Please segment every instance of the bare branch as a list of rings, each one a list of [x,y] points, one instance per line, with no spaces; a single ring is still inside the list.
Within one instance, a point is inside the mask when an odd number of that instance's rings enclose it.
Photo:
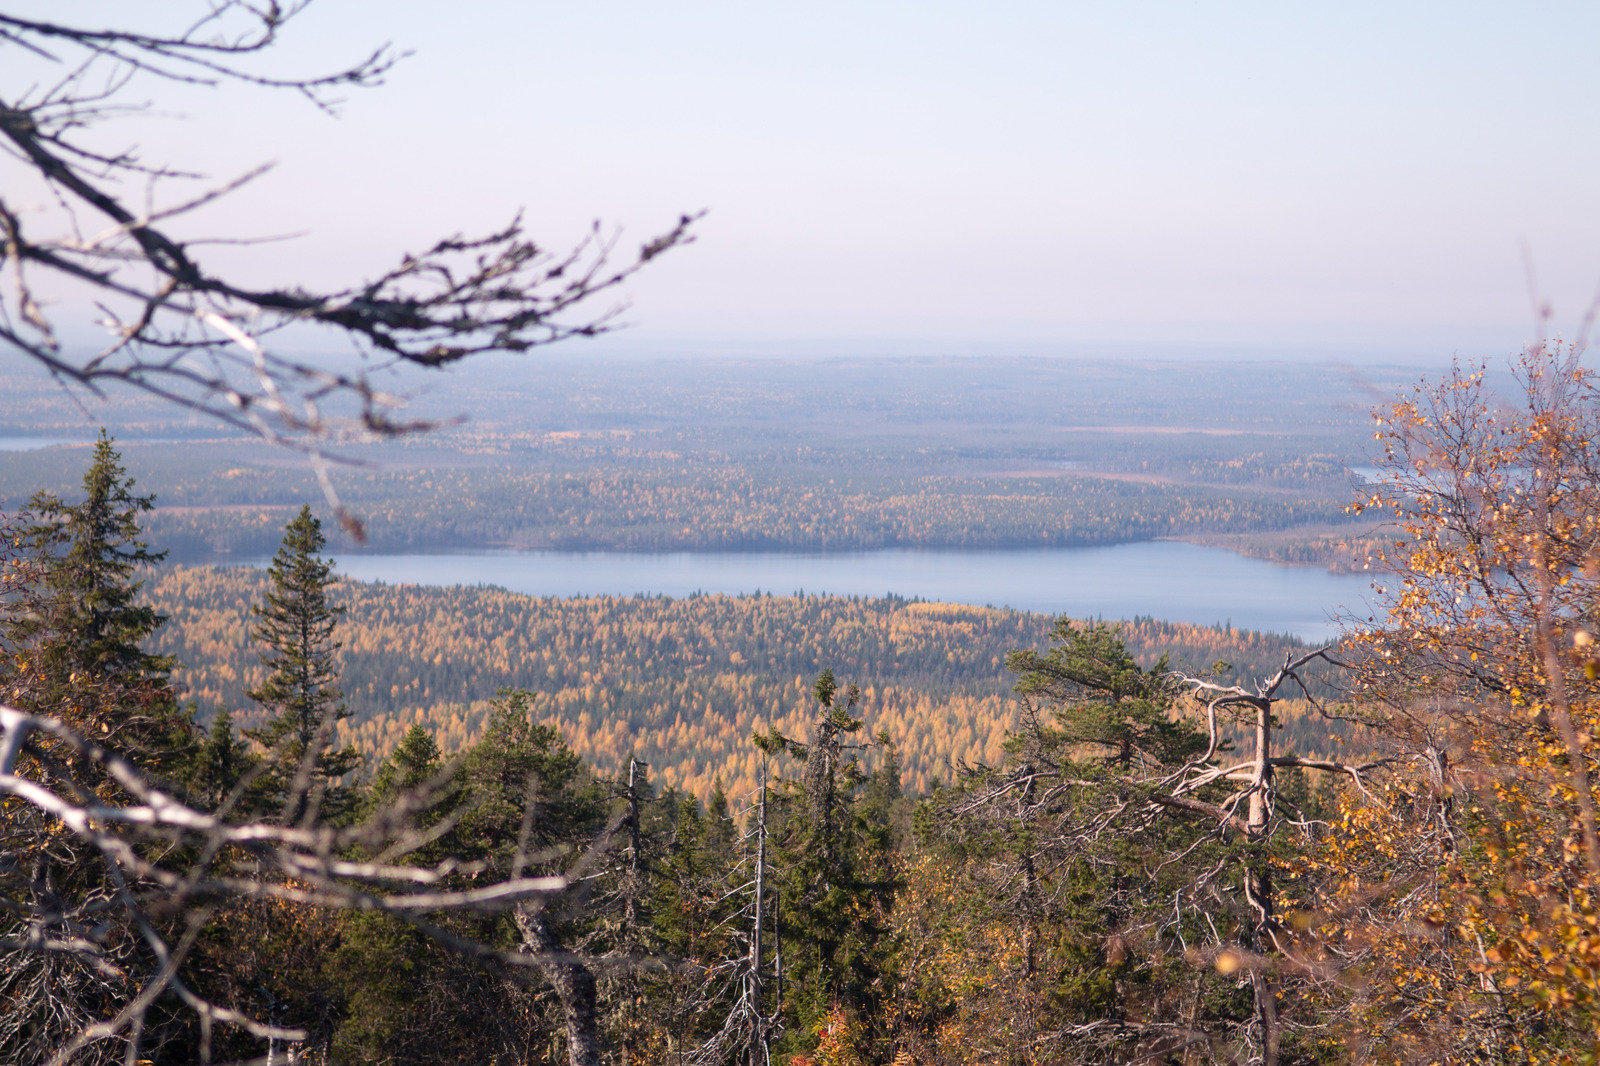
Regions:
[[[0,43],[67,69],[56,86],[0,101],[0,145],[25,164],[56,198],[65,232],[36,235],[17,212],[0,203],[0,265],[9,267],[11,322],[0,316],[0,343],[49,369],[62,385],[99,397],[108,385],[128,386],[322,461],[323,446],[426,431],[439,422],[400,416],[405,401],[374,387],[370,375],[402,364],[436,369],[487,352],[523,353],[573,337],[597,335],[618,328],[622,304],[587,310],[663,253],[691,241],[692,214],[642,243],[632,257],[618,257],[620,234],[595,228],[569,251],[552,253],[525,235],[520,215],[499,231],[479,237],[450,236],[362,283],[320,292],[303,288],[257,289],[209,271],[193,252],[202,244],[245,242],[227,234],[187,240],[167,229],[259,176],[267,167],[165,205],[131,206],[119,185],[127,177],[148,178],[151,190],[199,175],[143,165],[131,151],[103,152],[86,143],[87,132],[128,107],[118,102],[139,78],[217,86],[224,82],[297,92],[325,111],[334,108],[333,88],[377,86],[399,56],[387,45],[332,73],[308,77],[275,77],[248,64],[267,54],[304,5],[221,0],[207,5],[187,28],[169,34],[118,28],[96,29],[0,14]],[[95,296],[113,338],[98,352],[71,351],[37,296],[34,275],[59,278]],[[363,370],[336,370],[317,360],[275,352],[268,339],[289,326],[325,329],[369,362]],[[338,503],[324,475],[330,503]]]

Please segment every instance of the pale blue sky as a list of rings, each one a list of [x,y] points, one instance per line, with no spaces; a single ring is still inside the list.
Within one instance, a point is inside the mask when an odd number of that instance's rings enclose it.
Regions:
[[[288,33],[280,62],[309,72],[387,40],[413,52],[382,89],[353,94],[337,122],[291,98],[237,88],[175,100],[187,117],[125,125],[154,156],[226,176],[268,159],[281,162],[275,173],[206,216],[207,229],[309,230],[307,238],[250,253],[264,279],[334,281],[368,273],[447,230],[490,228],[524,206],[532,230],[561,245],[596,217],[625,225],[630,243],[668,225],[679,211],[709,208],[698,244],[658,262],[633,289],[634,346],[677,337],[942,339],[981,347],[985,337],[1047,345],[1088,341],[1393,345],[1445,352],[1513,342],[1531,331],[1521,248],[1527,246],[1560,322],[1573,322],[1600,283],[1600,6],[1592,4],[972,3],[510,3],[479,0],[319,0]],[[72,3],[41,6],[61,18]]]

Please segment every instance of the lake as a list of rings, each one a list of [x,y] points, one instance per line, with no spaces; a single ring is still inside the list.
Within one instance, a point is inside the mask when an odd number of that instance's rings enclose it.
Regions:
[[[36,450],[61,445],[86,445],[94,443],[88,440],[74,440],[62,438],[50,438],[7,436],[0,436],[0,451],[21,451]]]
[[[1292,634],[1308,641],[1323,640],[1337,632],[1334,615],[1369,615],[1370,581],[1365,575],[1336,575],[1319,568],[1280,566],[1221,550],[1172,541],[1155,541],[1098,548],[958,551],[888,550],[838,553],[485,551],[474,553],[398,555],[346,554],[337,557],[339,571],[357,580],[434,585],[494,585],[534,596],[566,596],[653,594],[681,597],[697,592],[743,594],[759,591],[783,595],[799,592],[875,596],[890,593],[936,601],[999,606],[1078,617],[1129,618],[1142,615],[1198,624],[1230,624],[1242,628]]]

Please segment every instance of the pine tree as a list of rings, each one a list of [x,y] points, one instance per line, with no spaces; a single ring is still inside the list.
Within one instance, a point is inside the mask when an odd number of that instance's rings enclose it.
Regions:
[[[1105,623],[1082,625],[1063,617],[1052,632],[1052,649],[1044,656],[1030,649],[1013,652],[1007,658],[1007,668],[1020,676],[1015,690],[1027,705],[1035,699],[1056,706],[1055,722],[1050,726],[1052,738],[1062,748],[1085,746],[1098,750],[1100,763],[1126,770],[1137,757],[1177,763],[1204,750],[1204,740],[1189,723],[1174,721],[1171,709],[1181,689],[1169,674],[1166,654],[1148,669],[1142,669],[1127,648],[1118,626]]]
[[[1014,651],[1006,664],[1018,676],[1019,724],[1000,766],[963,766],[953,789],[935,794],[920,837],[923,851],[941,872],[921,879],[900,928],[909,931],[916,908],[939,909],[942,928],[917,951],[926,959],[936,943],[959,945],[958,964],[937,980],[926,980],[934,968],[907,967],[907,1012],[964,1039],[993,1031],[993,1017],[1006,1017],[1011,1037],[1049,1061],[1101,1062],[1158,1057],[1173,1031],[1217,1033],[1219,1043],[1246,1031],[1254,1013],[1252,985],[1218,968],[1193,968],[1184,961],[1193,946],[1249,934],[1240,869],[1264,850],[1212,817],[1169,816],[1148,801],[1188,767],[1218,765],[1222,770],[1180,798],[1214,805],[1228,801],[1229,781],[1226,737],[1212,751],[1164,657],[1142,669],[1113,625],[1061,620],[1048,653]]]
[[[253,608],[257,621],[251,636],[267,646],[260,656],[271,671],[264,684],[246,694],[273,713],[266,724],[245,734],[268,749],[269,770],[266,776],[274,799],[282,802],[284,818],[297,823],[309,812],[335,817],[343,812],[349,798],[335,782],[359,763],[359,754],[352,748],[335,751],[328,747],[335,723],[350,716],[337,685],[335,655],[341,644],[332,638],[344,609],[329,602],[326,589],[334,582],[332,562],[319,556],[326,543],[319,522],[305,506],[286,528],[285,536],[269,570],[272,585],[263,604]]]

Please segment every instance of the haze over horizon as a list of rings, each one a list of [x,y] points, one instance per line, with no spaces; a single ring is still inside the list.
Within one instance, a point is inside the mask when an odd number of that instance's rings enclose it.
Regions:
[[[141,144],[147,161],[203,169],[220,181],[276,159],[276,170],[182,224],[188,234],[306,234],[281,244],[205,250],[206,260],[265,284],[352,283],[446,233],[489,231],[525,207],[529,231],[553,248],[567,247],[594,218],[624,227],[624,247],[668,226],[680,212],[708,209],[696,244],[655,262],[628,290],[636,329],[597,348],[611,352],[1026,354],[1419,361],[1502,356],[1538,331],[1532,288],[1553,307],[1552,331],[1572,330],[1600,280],[1600,223],[1591,176],[1600,157],[1600,72],[1589,56],[1600,13],[1588,5],[1349,5],[1327,13],[1248,3],[1229,7],[818,3],[793,12],[728,4],[455,5],[448,20],[416,0],[320,0],[287,27],[273,70],[327,71],[388,40],[408,55],[379,89],[349,93],[341,119],[329,119],[290,93],[145,85],[156,111],[90,131],[104,149]],[[43,67],[4,77],[13,95],[49,72]],[[118,5],[89,3],[89,20],[114,21]]]

